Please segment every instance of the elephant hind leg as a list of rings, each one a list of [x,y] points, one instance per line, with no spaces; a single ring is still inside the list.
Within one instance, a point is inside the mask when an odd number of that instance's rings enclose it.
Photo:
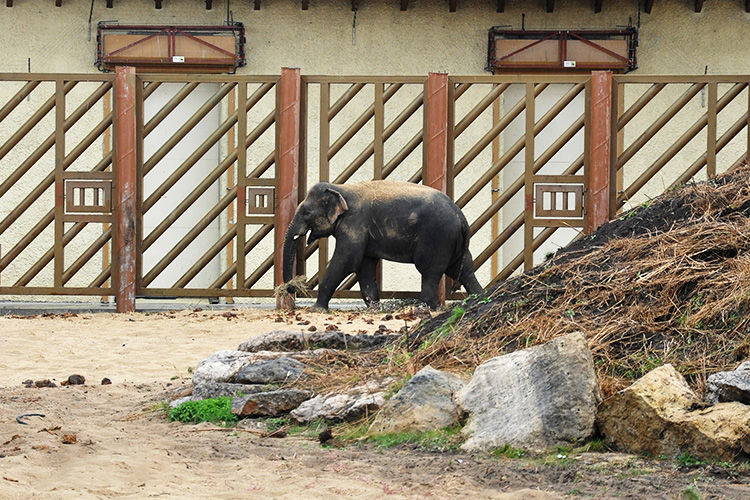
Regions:
[[[361,294],[364,301],[368,307],[379,302],[379,292],[377,280],[377,266],[379,262],[379,259],[374,257],[364,257],[357,273]]]
[[[463,260],[461,266],[455,265],[446,270],[446,274],[451,278],[460,282],[469,294],[480,294],[484,293],[484,290],[479,283],[475,276],[473,268],[473,259],[470,252],[466,251],[463,256]]]

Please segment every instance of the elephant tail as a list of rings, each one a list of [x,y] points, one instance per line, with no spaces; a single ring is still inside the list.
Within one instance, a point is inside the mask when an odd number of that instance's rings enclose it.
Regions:
[[[455,280],[451,289],[450,293],[454,295],[461,285],[460,279],[463,274],[463,269],[465,260],[464,257],[465,253],[469,250],[470,232],[470,228],[467,220],[462,214],[461,219],[462,224],[461,225],[463,240],[463,246],[459,255],[460,262],[457,276],[459,278]]]

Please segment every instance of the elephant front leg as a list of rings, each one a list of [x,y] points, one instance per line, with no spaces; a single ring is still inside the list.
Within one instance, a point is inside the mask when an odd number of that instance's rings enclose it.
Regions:
[[[345,246],[338,241],[332,258],[327,267],[322,281],[319,288],[317,301],[314,307],[316,309],[327,310],[331,299],[335,291],[341,283],[348,275],[354,273],[360,266],[361,256],[350,251],[343,250]]]
[[[378,258],[365,256],[357,272],[361,294],[365,304],[369,307],[379,302],[379,290],[377,280],[377,267],[379,262]]]

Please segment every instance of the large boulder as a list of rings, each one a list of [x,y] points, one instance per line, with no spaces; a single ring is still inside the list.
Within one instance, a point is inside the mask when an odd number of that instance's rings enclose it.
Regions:
[[[710,404],[715,404],[721,402],[729,402],[736,401],[750,406],[750,361],[745,361],[733,371],[720,372],[710,375],[707,380],[705,400]]]
[[[629,387],[602,402],[597,417],[599,428],[606,437],[626,452],[675,457],[686,453],[697,459],[733,460],[740,454],[750,452],[750,407],[736,402],[718,404],[707,409],[691,410],[698,406],[698,399],[684,379],[671,365],[667,364],[650,372]]]
[[[574,333],[553,340],[541,345],[493,358],[478,367],[471,380],[458,394],[459,405],[469,414],[469,420],[463,431],[470,436],[463,446],[465,450],[490,449],[509,445],[532,451],[545,451],[556,446],[568,445],[591,437],[595,431],[596,408],[601,399],[591,354],[585,336],[581,333]]]
[[[314,333],[280,330],[276,330],[271,332],[253,337],[240,345],[237,350],[248,352],[277,351],[297,351],[313,349],[334,349],[338,350],[357,349],[362,349],[382,346],[400,340],[400,335],[372,335],[364,334],[352,335],[336,331],[312,332]]]
[[[290,417],[300,424],[307,424],[319,419],[331,422],[351,421],[374,414],[381,408],[385,401],[385,390],[396,380],[392,378],[386,378],[382,380],[372,380],[363,385],[352,388],[345,391],[318,395],[304,402],[297,408],[290,413]]]
[[[460,413],[454,396],[466,383],[456,375],[436,370],[428,365],[411,378],[381,409],[376,416],[368,431],[368,435],[388,434],[402,432],[422,432],[444,428],[456,424],[459,420]]]
[[[289,352],[259,352],[255,353],[235,350],[226,350],[218,351],[199,362],[193,374],[193,384],[197,385],[209,383],[221,383],[234,382],[235,376],[245,368],[253,364],[285,357],[302,362],[306,360],[318,358],[331,351],[322,349],[311,351]]]

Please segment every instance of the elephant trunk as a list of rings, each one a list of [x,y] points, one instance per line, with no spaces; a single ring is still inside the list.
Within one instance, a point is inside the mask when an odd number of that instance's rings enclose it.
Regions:
[[[282,270],[284,283],[288,283],[293,277],[293,271],[296,251],[297,249],[298,237],[305,234],[306,230],[305,224],[301,221],[299,215],[295,215],[287,230],[283,247],[283,266]],[[296,290],[293,285],[287,285],[287,291],[295,294]]]

